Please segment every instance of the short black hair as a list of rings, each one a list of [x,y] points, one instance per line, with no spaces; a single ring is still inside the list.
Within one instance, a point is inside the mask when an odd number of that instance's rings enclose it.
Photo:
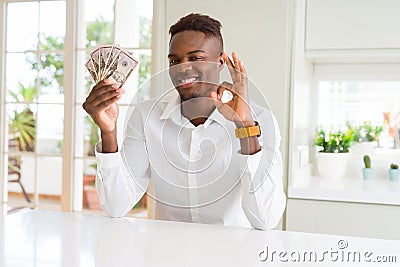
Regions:
[[[204,15],[196,13],[191,13],[181,18],[180,20],[170,27],[169,32],[171,36],[170,41],[174,35],[180,32],[188,30],[196,31],[204,33],[207,37],[211,37],[218,38],[221,44],[221,53],[223,50],[223,39],[221,33],[222,24],[217,20],[212,18],[207,15]]]

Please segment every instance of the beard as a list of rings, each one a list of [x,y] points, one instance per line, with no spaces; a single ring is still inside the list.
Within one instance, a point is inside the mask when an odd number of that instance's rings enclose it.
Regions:
[[[210,98],[211,96],[210,95],[211,91],[214,86],[214,84],[199,82],[198,82],[189,88],[180,88],[179,86],[176,88],[180,96],[182,102],[197,98],[204,97]]]

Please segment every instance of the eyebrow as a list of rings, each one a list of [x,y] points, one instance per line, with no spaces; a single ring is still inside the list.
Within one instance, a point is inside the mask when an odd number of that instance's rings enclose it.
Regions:
[[[191,51],[187,53],[188,55],[200,52],[205,53],[207,53],[203,50],[195,50]],[[177,55],[175,54],[168,54],[168,57],[174,57]]]

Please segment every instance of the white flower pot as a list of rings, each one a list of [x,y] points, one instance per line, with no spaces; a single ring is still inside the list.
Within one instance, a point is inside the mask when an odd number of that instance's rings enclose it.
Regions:
[[[346,171],[349,154],[350,153],[327,153],[319,152],[317,158],[317,166],[321,177],[336,178],[342,178],[344,175]]]
[[[373,152],[375,147],[377,147],[378,143],[375,141],[371,141],[373,142],[357,142],[352,145],[350,149],[352,154],[357,157],[361,157],[361,158],[365,155],[371,155]]]

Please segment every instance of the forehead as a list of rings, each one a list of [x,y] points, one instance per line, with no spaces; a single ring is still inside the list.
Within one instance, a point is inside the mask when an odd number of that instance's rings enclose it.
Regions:
[[[204,33],[196,31],[181,31],[183,32],[176,33],[171,39],[169,47],[169,54],[185,54],[191,52],[189,51],[201,50],[207,53],[219,53],[221,49],[220,40],[219,42],[218,38],[206,36]]]

